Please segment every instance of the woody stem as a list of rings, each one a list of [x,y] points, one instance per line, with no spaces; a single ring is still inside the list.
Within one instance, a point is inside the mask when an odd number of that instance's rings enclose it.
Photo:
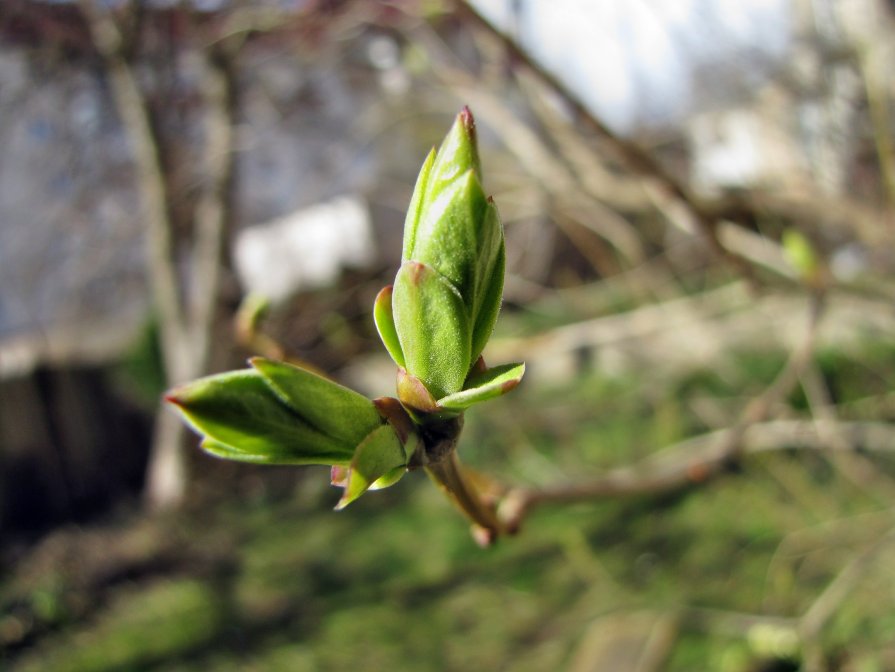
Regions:
[[[427,465],[426,470],[430,477],[453,501],[458,508],[472,521],[487,532],[489,542],[494,540],[502,532],[502,527],[493,508],[484,502],[475,486],[469,479],[456,451],[451,451],[441,460]]]

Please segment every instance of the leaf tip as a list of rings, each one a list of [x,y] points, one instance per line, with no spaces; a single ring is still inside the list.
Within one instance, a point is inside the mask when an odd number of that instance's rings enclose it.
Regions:
[[[162,397],[163,401],[179,408],[183,408],[187,402],[186,396],[183,388],[174,388],[164,393]]]
[[[474,117],[471,111],[467,105],[464,105],[458,115],[458,119],[471,140],[474,142],[476,130]]]
[[[390,284],[382,288],[378,293],[374,301],[375,304],[378,304],[383,301],[389,300],[393,292],[393,285]]]
[[[337,487],[346,487],[348,483],[350,472],[349,468],[339,465],[333,465],[331,468],[331,485]]]
[[[501,393],[502,395],[512,390],[518,386],[521,381],[521,378],[516,378],[503,382],[500,387]]]

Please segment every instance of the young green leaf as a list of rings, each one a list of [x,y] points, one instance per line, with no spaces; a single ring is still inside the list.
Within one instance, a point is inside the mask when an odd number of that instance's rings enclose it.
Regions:
[[[218,455],[246,460],[253,456],[252,461],[276,463],[333,465],[350,463],[356,443],[337,439],[322,432],[305,421],[279,398],[256,370],[243,370],[206,377],[175,389],[166,396],[166,400],[178,407],[184,418],[193,429],[205,437],[208,451]]]
[[[407,371],[422,381],[436,399],[461,390],[470,366],[470,327],[462,298],[453,286],[432,268],[418,262],[404,262],[396,278],[392,303],[397,331],[405,358]]]
[[[383,421],[373,402],[356,392],[320,376],[290,364],[259,357],[250,359],[250,364],[265,380],[280,400],[310,425],[328,436],[353,446],[358,444],[374,429],[381,425]]]
[[[482,290],[479,294],[480,302],[475,313],[471,344],[471,356],[473,361],[480,356],[492,333],[501,307],[505,272],[505,249],[502,243],[502,232],[501,235],[501,243],[498,249],[490,275],[485,277]],[[496,218],[496,210],[492,210]]]
[[[417,228],[420,218],[420,212],[423,206],[424,198],[428,188],[429,177],[436,157],[436,151],[433,147],[427,156],[420,170],[405,219],[402,259],[409,260],[415,244]]]
[[[525,363],[519,364],[509,364],[495,367],[480,373],[473,374],[467,382],[465,388],[461,391],[438,400],[438,406],[448,410],[462,411],[477,403],[503,395],[514,388],[520,383],[525,371]]]
[[[452,283],[464,298],[468,313],[472,313],[479,278],[492,263],[496,253],[495,239],[500,237],[499,222],[487,214],[494,208],[488,201],[475,173],[469,170],[444,187],[439,193],[433,193],[426,202],[418,227],[412,259],[430,266]]]
[[[401,367],[405,367],[405,360],[396,329],[392,309],[393,286],[389,285],[381,290],[375,299],[373,315],[375,325],[382,341],[393,360]]]

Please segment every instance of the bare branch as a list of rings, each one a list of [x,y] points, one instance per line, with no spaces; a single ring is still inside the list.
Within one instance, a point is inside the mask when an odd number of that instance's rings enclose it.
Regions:
[[[689,189],[665,168],[647,151],[617,134],[591,112],[583,102],[558,78],[543,68],[512,40],[496,29],[465,0],[457,0],[458,7],[477,24],[494,35],[516,62],[524,64],[525,68],[547,85],[565,101],[578,119],[597,135],[624,166],[650,183],[658,208],[666,210],[666,201],[685,209],[687,217],[702,233],[714,251],[722,258],[727,260],[744,277],[750,281],[754,276],[750,264],[725,248],[718,238],[718,221],[704,205],[690,193]]]
[[[205,105],[205,141],[204,148],[205,182],[195,213],[196,238],[194,251],[191,313],[192,359],[198,375],[206,368],[211,352],[211,340],[219,293],[227,236],[232,226],[232,200],[234,192],[235,160],[233,149],[234,119],[236,112],[236,84],[232,54],[220,44],[203,52],[204,70],[201,82]]]
[[[578,484],[562,484],[551,488],[537,489],[516,488],[510,489],[500,504],[499,514],[509,530],[517,529],[528,512],[538,505],[549,503],[562,503],[603,498],[663,493],[705,481],[724,472],[727,467],[738,460],[748,449],[747,434],[766,418],[772,410],[798,383],[800,374],[811,358],[823,305],[823,297],[815,294],[811,300],[808,322],[803,342],[794,349],[786,363],[773,382],[758,396],[752,399],[742,412],[738,421],[731,427],[682,442],[633,466],[618,468],[597,479]],[[817,423],[807,423],[816,432]],[[782,448],[788,444],[782,442],[777,445]]]
[[[184,319],[174,259],[172,234],[173,226],[167,206],[169,197],[160,156],[160,143],[151,123],[148,104],[130,64],[125,57],[125,41],[109,10],[100,9],[93,0],[81,0],[81,8],[88,22],[94,43],[105,64],[113,97],[133,153],[138,177],[138,188],[147,229],[148,272],[154,305],[158,318],[163,357],[167,379],[172,383],[189,378],[189,349],[185,347]]]

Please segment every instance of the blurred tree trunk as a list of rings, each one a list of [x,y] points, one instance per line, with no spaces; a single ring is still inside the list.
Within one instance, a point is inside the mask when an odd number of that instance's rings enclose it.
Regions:
[[[112,95],[134,157],[141,208],[147,231],[147,267],[167,383],[172,386],[206,374],[213,348],[212,327],[219,308],[219,297],[228,233],[231,229],[234,173],[233,141],[232,137],[237,104],[234,62],[235,54],[226,41],[195,40],[189,47],[198,61],[203,122],[201,191],[191,213],[189,245],[182,250],[175,234],[177,227],[173,215],[172,180],[162,159],[165,144],[158,124],[153,123],[151,106],[136,76],[135,65],[140,26],[140,3],[131,3],[110,11],[89,0],[80,0],[96,49],[101,57]],[[184,449],[185,427],[173,414],[160,407],[157,417],[144,490],[146,506],[155,510],[176,507],[185,497],[188,476]],[[188,273],[178,272],[177,259],[187,258]],[[177,50],[185,45],[172,45]]]

